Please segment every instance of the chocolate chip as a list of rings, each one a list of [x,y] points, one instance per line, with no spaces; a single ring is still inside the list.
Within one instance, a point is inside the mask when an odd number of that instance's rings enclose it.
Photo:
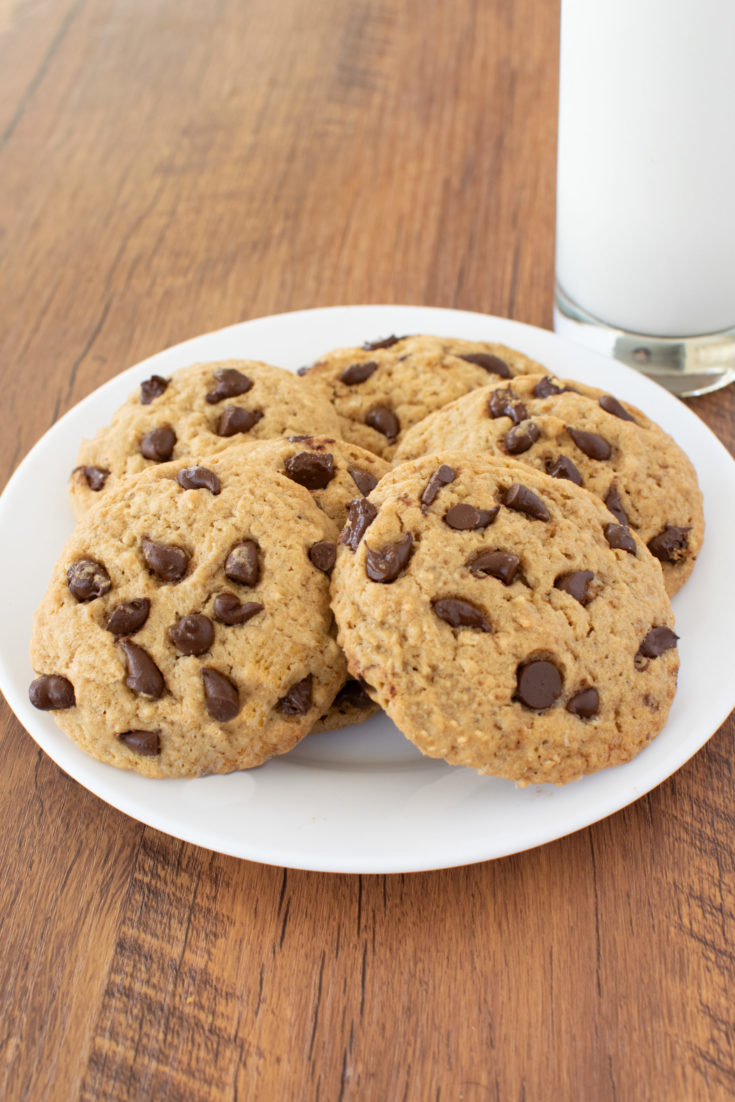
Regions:
[[[190,557],[184,549],[177,545],[154,541],[144,537],[141,545],[144,558],[149,570],[166,583],[176,583],[184,577],[188,568]]]
[[[494,354],[482,353],[473,353],[457,357],[464,361],[480,367],[489,373],[497,375],[503,378],[511,378],[512,374],[508,365],[504,360]]]
[[[275,708],[284,715],[306,715],[312,706],[312,687],[313,677],[310,673],[303,679],[293,685],[288,691],[285,696],[279,699]]]
[[[248,586],[256,586],[260,576],[259,553],[259,545],[254,540],[248,539],[234,546],[229,553],[225,562],[225,574],[229,579]]]
[[[557,395],[570,390],[571,388],[565,386],[559,385],[558,381],[548,375],[542,379],[534,386],[533,393],[535,397],[542,399],[553,395]]]
[[[347,367],[340,375],[340,380],[347,385],[357,385],[362,383],[368,379],[377,369],[379,365],[374,361],[364,361],[366,362],[355,363]]]
[[[453,482],[456,477],[456,471],[446,464],[442,464],[434,471],[426,485],[420,497],[421,510],[424,515],[426,514],[430,505],[434,502],[440,489],[444,486]]]
[[[555,460],[547,459],[545,464],[547,473],[552,477],[566,479],[581,487],[582,483],[582,478],[578,469],[571,459],[560,454]]]
[[[151,404],[153,400],[163,394],[169,385],[169,381],[163,377],[155,374],[140,384],[141,398],[141,404],[146,405]]]
[[[673,630],[665,626],[659,626],[651,629],[644,638],[637,653],[645,658],[656,658],[669,649],[676,647],[678,637]]]
[[[535,422],[529,420],[517,425],[510,429],[505,438],[504,445],[508,454],[515,455],[521,454],[525,452],[540,438],[541,434],[539,429]]]
[[[484,529],[494,522],[501,507],[497,506],[490,509],[479,509],[465,503],[459,503],[449,508],[443,518],[445,524],[456,530],[473,530]]]
[[[584,606],[592,599],[588,596],[587,589],[588,585],[594,578],[594,572],[587,570],[568,572],[555,578],[554,587],[567,593],[577,601]]]
[[[221,483],[219,477],[212,471],[207,468],[199,466],[192,466],[180,470],[177,475],[177,481],[184,490],[201,489],[206,489],[216,496],[221,492]]]
[[[391,347],[405,338],[405,336],[400,337],[394,335],[374,341],[367,341],[363,343],[362,348],[366,351],[370,351],[390,348]]]
[[[86,602],[103,596],[109,592],[112,584],[107,570],[100,562],[90,559],[81,559],[74,562],[67,570],[67,585],[73,596],[80,602]]]
[[[475,577],[492,576],[502,581],[506,586],[512,584],[520,564],[520,557],[512,553],[499,550],[483,550],[468,561],[467,566]]]
[[[629,520],[626,514],[618,491],[614,482],[610,487],[604,499],[604,503],[608,509],[622,525],[629,526]]]
[[[300,367],[296,371],[296,375],[302,377],[306,375],[311,369],[312,365],[305,365]]]
[[[146,622],[149,615],[151,601],[147,598],[135,598],[117,605],[112,612],[107,622],[106,629],[116,636],[127,636],[132,635],[139,631]]]
[[[689,547],[689,537],[690,527],[667,526],[649,541],[647,546],[651,553],[658,559],[663,562],[676,564],[687,558]]]
[[[313,565],[319,570],[326,574],[331,574],[336,558],[336,545],[329,541],[318,541],[309,548],[308,556]]]
[[[89,489],[97,493],[102,490],[110,473],[109,469],[100,468],[92,466],[82,466],[75,469],[74,474],[77,470],[81,472],[86,482]]]
[[[150,431],[143,436],[140,442],[139,449],[144,458],[157,462],[164,462],[171,458],[177,439],[176,434],[170,426],[161,426]]]
[[[367,529],[375,519],[378,514],[377,508],[365,498],[360,498],[352,501],[349,506],[347,522],[339,537],[339,543],[348,546],[355,552]]]
[[[350,679],[343,686],[338,693],[333,702],[332,707],[338,710],[344,708],[366,709],[372,706],[372,701],[360,683],[356,680]]]
[[[241,709],[238,690],[236,686],[228,677],[217,670],[206,666],[201,671],[206,710],[211,717],[218,722],[226,722],[238,715]]]
[[[76,706],[75,691],[73,685],[66,677],[56,674],[50,675],[41,675],[32,682],[29,688],[29,700],[34,707],[41,710],[61,710]]]
[[[359,468],[353,467],[349,467],[348,472],[360,492],[363,496],[367,496],[377,484],[378,480],[369,472]]]
[[[612,448],[608,441],[598,434],[566,426],[566,430],[578,448],[588,457],[600,461],[608,459],[612,453]]]
[[[549,708],[562,693],[562,680],[560,672],[554,664],[547,660],[533,660],[518,667],[517,674],[517,686],[515,698],[528,708],[535,710],[541,710]]]
[[[198,656],[210,649],[214,638],[214,628],[210,619],[205,615],[198,613],[191,613],[179,619],[168,631],[168,638],[181,653],[191,656]]]
[[[375,406],[370,409],[365,416],[365,423],[386,437],[390,443],[396,439],[400,431],[400,423],[398,418],[394,412],[387,407],[383,406]]]
[[[629,529],[626,525],[618,524],[608,524],[604,530],[605,537],[610,547],[614,549],[620,549],[632,554],[637,555],[636,543]]]
[[[599,398],[599,405],[605,411],[623,420],[629,421],[636,423],[635,419],[622,405],[613,395],[604,395]]]
[[[161,753],[160,740],[160,731],[130,730],[116,734],[117,739],[132,751],[142,756],[157,756]]]
[[[589,718],[597,714],[599,710],[599,696],[597,690],[592,687],[589,687],[578,692],[571,697],[566,705],[566,711],[581,718]]]
[[[287,459],[285,466],[285,472],[288,478],[312,491],[323,489],[334,479],[334,463],[332,454],[316,454],[309,452],[301,452]]]
[[[125,684],[135,693],[145,695],[153,699],[159,699],[163,694],[165,687],[164,679],[157,665],[144,649],[128,640],[120,640],[119,644],[125,655],[127,673]]]
[[[394,542],[386,545],[377,551],[368,547],[366,555],[366,574],[372,581],[385,584],[393,582],[407,565],[413,549],[413,535],[409,532]]]
[[[504,504],[509,508],[522,513],[533,519],[548,521],[551,517],[543,501],[527,487],[521,484],[512,484],[505,493],[503,499]]]
[[[481,609],[469,602],[458,598],[440,598],[432,600],[432,609],[439,618],[454,628],[465,627],[477,629],[487,633],[492,633],[492,627],[484,613]]]
[[[248,392],[253,386],[252,380],[235,368],[221,368],[214,371],[215,388],[204,396],[208,404],[215,404],[225,399],[232,398]]]
[[[241,603],[235,594],[230,592],[224,592],[216,596],[213,605],[214,616],[217,620],[229,626],[244,624],[264,609],[264,605],[256,602],[249,602]]]
[[[234,406],[226,406],[219,418],[216,431],[220,437],[230,437],[239,433],[249,432],[264,416],[263,412],[259,410],[248,410]]]
[[[525,406],[511,388],[507,387],[498,389],[491,392],[488,402],[488,410],[491,418],[495,419],[505,416],[509,417],[516,425],[527,418],[528,414]]]

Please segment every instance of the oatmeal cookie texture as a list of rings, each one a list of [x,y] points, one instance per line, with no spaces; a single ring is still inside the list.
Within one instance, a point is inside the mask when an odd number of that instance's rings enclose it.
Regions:
[[[52,712],[60,727],[94,758],[150,776],[191,776],[253,767],[292,748],[328,710],[347,673],[329,606],[329,576],[314,559],[314,548],[333,549],[338,530],[304,487],[262,465],[248,466],[249,447],[233,446],[201,463],[179,459],[119,483],[80,523],[64,549],[34,622],[31,657],[37,676],[30,689],[31,703]]]
[[[170,460],[200,456],[223,450],[233,444],[292,434],[324,433],[331,436],[340,436],[340,419],[325,397],[306,390],[291,372],[267,364],[246,360],[229,360],[224,362],[197,364],[174,372],[170,377],[154,375],[144,380],[108,424],[93,439],[83,442],[69,482],[70,503],[75,516],[79,518],[95,503],[107,495],[120,477],[136,474]]]
[[[341,538],[332,584],[333,606],[351,675],[362,679],[404,734],[428,755],[521,783],[565,783],[605,767],[629,761],[663,728],[675,691],[678,663],[673,617],[659,566],[641,539],[612,517],[603,502],[577,486],[509,460],[450,451],[405,463],[386,476],[366,501],[356,503]]]
[[[703,542],[704,530],[702,499],[693,465],[672,438],[639,410],[605,392],[579,383],[542,376],[527,376],[471,393],[436,411],[406,434],[395,454],[396,463],[425,454],[452,449],[509,457],[559,479],[574,482],[600,497],[618,522],[633,528],[661,564],[668,593],[673,596],[689,577]]]
[[[500,344],[422,335],[387,339],[365,343],[362,347],[337,349],[323,356],[303,374],[304,389],[328,397],[341,417],[343,437],[388,459],[392,457],[404,433],[430,413],[471,390],[522,374],[544,372],[543,367],[523,354]]]

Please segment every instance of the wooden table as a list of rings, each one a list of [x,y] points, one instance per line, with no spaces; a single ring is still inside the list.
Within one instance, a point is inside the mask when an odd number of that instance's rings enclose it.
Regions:
[[[6,1099],[305,1100],[695,1100],[735,1096],[735,909],[732,720],[676,775],[630,808],[587,830],[536,851],[469,868],[402,876],[322,875],[253,865],[182,844],[112,810],[59,771],[3,706],[1,718],[0,1097]],[[5,477],[62,412],[119,370],[176,341],[253,316],[336,303],[402,302],[468,308],[550,327],[552,306],[558,10],[539,0],[129,0],[8,0],[0,5],[1,474]],[[735,444],[735,389],[690,403],[726,444]]]

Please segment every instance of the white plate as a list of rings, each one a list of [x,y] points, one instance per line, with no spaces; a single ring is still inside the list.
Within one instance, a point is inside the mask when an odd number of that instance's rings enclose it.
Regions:
[[[735,546],[735,464],[720,443],[687,407],[640,374],[544,330],[479,314],[421,307],[357,306],[306,311],[259,319],[196,338],[154,356],[110,381],[67,413],[29,453],[0,498],[0,530],[3,534],[0,601],[4,621],[0,646],[0,684],[14,712],[40,746],[71,776],[110,804],[141,821],[178,838],[242,858],[303,869],[345,872],[403,872],[455,866],[515,853],[575,831],[629,804],[669,776],[706,742],[735,705],[735,679],[732,675],[732,614],[735,592],[732,550]],[[151,780],[92,761],[59,731],[51,717],[32,708],[26,694],[33,675],[28,656],[32,616],[62,545],[73,529],[64,487],[82,437],[94,434],[142,379],[154,372],[165,375],[191,362],[236,357],[262,359],[293,370],[333,346],[357,344],[393,333],[428,333],[504,342],[526,352],[558,374],[603,387],[639,406],[676,438],[693,459],[704,494],[708,537],[692,577],[674,601],[681,662],[679,689],[665,731],[631,763],[604,771],[561,789],[543,785],[520,790],[512,784],[423,757],[384,716],[341,732],[310,736],[289,754],[250,772],[190,780]]]

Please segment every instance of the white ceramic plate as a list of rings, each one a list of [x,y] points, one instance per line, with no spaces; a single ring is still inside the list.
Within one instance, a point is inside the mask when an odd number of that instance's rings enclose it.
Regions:
[[[15,713],[39,745],[73,778],[116,808],[170,835],[234,856],[288,867],[339,872],[402,872],[457,866],[518,852],[573,832],[629,804],[669,776],[706,742],[735,706],[735,679],[732,675],[732,614],[735,592],[732,550],[735,546],[735,462],[691,410],[642,375],[541,329],[479,314],[421,307],[355,306],[306,311],[259,319],[196,338],[165,351],[122,373],[78,404],[47,432],[20,466],[0,499],[2,638],[0,642],[0,685]],[[538,786],[519,791],[511,782],[488,778],[423,757],[384,716],[336,733],[309,736],[291,753],[249,772],[190,780],[151,780],[93,761],[62,734],[50,716],[32,708],[26,695],[33,674],[28,658],[32,614],[43,595],[52,566],[73,526],[66,498],[66,478],[74,464],[80,439],[101,427],[139,382],[154,372],[165,375],[192,362],[233,357],[260,359],[294,370],[330,348],[396,334],[423,332],[503,342],[522,350],[558,374],[603,387],[639,406],[675,437],[693,459],[704,494],[708,537],[692,577],[674,601],[681,662],[679,689],[664,732],[630,764],[603,771],[566,787]]]

